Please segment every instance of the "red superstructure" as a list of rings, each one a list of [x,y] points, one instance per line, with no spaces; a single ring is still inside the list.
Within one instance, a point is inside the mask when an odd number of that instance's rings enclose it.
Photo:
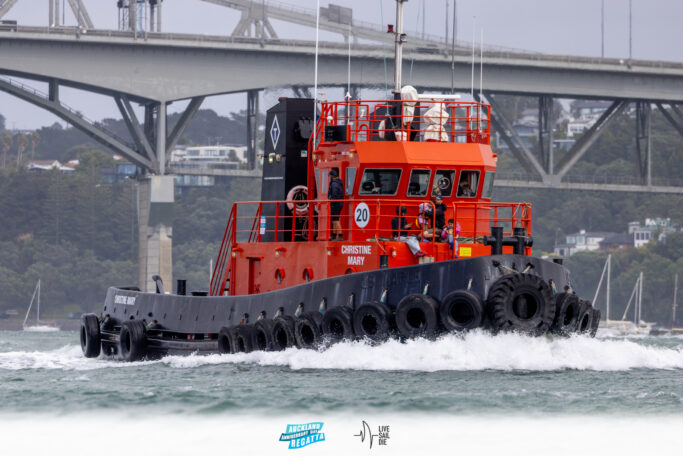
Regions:
[[[494,225],[503,227],[505,235],[512,235],[513,228],[524,228],[526,236],[530,236],[531,206],[527,203],[499,203],[490,201],[496,167],[496,155],[490,149],[489,104],[444,100],[435,95],[433,99],[420,99],[416,101],[353,101],[320,103],[319,120],[308,142],[307,161],[307,187],[293,193],[289,200],[236,203],[232,208],[211,283],[211,295],[241,295],[262,293],[320,279],[363,271],[487,255],[492,253],[484,239]],[[329,172],[337,170],[346,190],[340,216],[344,241],[331,241],[331,202],[328,198]],[[441,227],[433,228],[437,223],[432,196],[441,193],[445,207],[444,221],[451,219],[460,227],[456,251],[441,235]],[[406,208],[405,220],[413,226],[407,233],[396,233],[391,224],[401,206]],[[425,256],[413,255],[404,241],[394,234],[415,235]],[[425,226],[432,228],[432,237],[424,235]],[[419,211],[426,206],[432,210],[426,216]],[[513,247],[505,246],[502,253],[512,253]],[[531,255],[531,247],[525,247],[525,254]],[[283,220],[289,228],[283,231]]]

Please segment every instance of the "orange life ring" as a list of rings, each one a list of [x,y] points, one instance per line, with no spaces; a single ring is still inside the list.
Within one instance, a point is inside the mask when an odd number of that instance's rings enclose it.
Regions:
[[[308,199],[308,191],[306,185],[299,185],[294,187],[288,192],[286,200],[287,200],[287,208],[291,211],[295,211],[297,216],[302,216],[308,214],[308,206],[309,206],[307,202],[302,203],[296,202],[302,200],[304,201]]]

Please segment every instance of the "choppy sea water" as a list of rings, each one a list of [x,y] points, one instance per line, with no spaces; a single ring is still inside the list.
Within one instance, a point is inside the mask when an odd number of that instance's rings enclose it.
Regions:
[[[292,451],[313,454],[413,454],[417,451],[525,454],[574,454],[596,448],[611,454],[638,454],[655,450],[683,451],[683,337],[595,338],[533,338],[512,334],[494,336],[476,331],[463,337],[449,336],[433,341],[388,342],[375,347],[359,342],[337,344],[323,351],[291,349],[281,352],[179,357],[171,356],[160,360],[128,363],[83,358],[76,332],[4,332],[0,333],[0,450],[4,454],[77,454],[83,444],[102,454],[120,454],[129,447],[133,455],[152,450],[174,455],[200,451],[236,454],[278,454]],[[323,421],[327,440],[293,451],[277,440],[288,424]],[[375,441],[372,449],[358,437],[364,419],[371,427],[390,426],[389,438],[382,447]]]

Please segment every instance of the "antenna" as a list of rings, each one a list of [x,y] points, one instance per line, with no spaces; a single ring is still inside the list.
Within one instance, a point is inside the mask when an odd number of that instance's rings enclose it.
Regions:
[[[320,0],[317,0],[316,17],[315,49],[314,78],[314,100],[313,113],[314,137],[315,135],[315,129],[317,109],[318,83],[318,62],[319,40],[319,31],[320,9]]]
[[[474,83],[474,72],[475,50],[475,32],[476,20],[476,16],[473,16],[472,39],[472,49],[471,82],[471,96],[473,100],[474,98],[474,89],[473,91]]]
[[[406,40],[406,36],[403,31],[403,3],[408,0],[396,0],[397,4],[396,17],[395,46],[395,98],[400,99],[401,84],[402,78],[402,47]]]
[[[605,0],[602,0],[601,7],[601,57],[604,58],[605,56],[604,52],[605,24]]]
[[[351,24],[349,21],[348,28],[348,63],[347,68],[347,92],[346,96],[347,100],[351,98],[351,91],[350,93],[351,87]]]
[[[484,35],[483,26],[481,30],[480,45],[480,74],[479,97],[480,101],[482,100],[483,84],[483,45]]]
[[[451,94],[454,94],[454,87],[455,81],[454,83],[455,65],[455,53],[456,31],[456,8],[457,4],[454,0],[453,9],[453,27],[451,53]]]

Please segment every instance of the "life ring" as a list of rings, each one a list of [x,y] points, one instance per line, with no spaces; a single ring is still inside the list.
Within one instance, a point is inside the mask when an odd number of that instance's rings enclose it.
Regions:
[[[331,341],[338,341],[348,339],[348,340],[353,339],[354,335],[353,324],[353,312],[349,307],[339,307],[329,308],[323,315],[322,322],[322,329],[323,335]]]
[[[322,322],[322,315],[318,312],[307,312],[302,314],[296,319],[295,326],[295,337],[297,345],[300,348],[312,349],[317,347],[321,340],[322,336],[321,324]]]
[[[272,328],[273,322],[264,318],[255,322],[253,329],[253,346],[254,350],[268,351],[272,351]]]
[[[140,360],[146,355],[147,347],[146,331],[144,323],[140,320],[129,320],[124,322],[121,326],[119,337],[119,353],[123,360],[130,362]]]
[[[565,336],[575,331],[579,314],[579,299],[575,294],[563,292],[557,295],[555,299],[556,311],[554,322],[551,328],[551,332]]]
[[[430,296],[422,294],[410,294],[401,299],[396,309],[395,319],[397,328],[401,335],[407,338],[424,337],[431,337],[435,336],[438,330],[439,326],[438,312],[439,306],[435,299]]]
[[[580,334],[584,334],[589,333],[592,327],[593,321],[593,309],[592,304],[588,301],[580,299],[579,302],[579,315],[576,326],[576,332]]]
[[[297,203],[297,201],[304,201],[308,199],[308,193],[307,186],[303,185],[299,185],[292,188],[288,193],[286,199],[287,203],[287,208],[291,211],[295,211],[297,216],[302,216],[308,214],[308,208],[309,204],[307,202],[301,203]]]
[[[279,351],[296,345],[296,341],[294,331],[294,318],[290,316],[279,316],[274,321],[271,330],[273,350]]]
[[[224,354],[228,354],[233,353],[233,341],[232,334],[229,328],[225,327],[222,327],[219,332],[218,339],[218,347],[219,353]]]
[[[487,305],[491,312],[494,329],[500,331],[517,331],[529,333],[535,335],[541,335],[547,332],[553,323],[555,314],[555,305],[550,287],[547,282],[535,275],[520,273],[512,273],[502,277],[495,282],[490,289],[487,299]]]
[[[449,293],[443,300],[439,309],[442,324],[447,331],[464,331],[473,329],[481,326],[484,318],[484,304],[481,298],[476,292],[470,290],[462,289]]]
[[[234,326],[232,330],[233,338],[233,347],[234,353],[248,353],[253,351],[253,325],[248,324]]]
[[[355,334],[359,337],[363,338],[367,338],[373,341],[384,341],[390,336],[390,332],[392,328],[392,313],[386,304],[376,301],[372,301],[362,305],[355,310],[353,317],[353,326]]]
[[[80,340],[82,350],[85,357],[90,358],[95,358],[100,355],[101,345],[101,341],[99,323],[97,316],[91,313],[89,314],[85,314],[81,317]]]

